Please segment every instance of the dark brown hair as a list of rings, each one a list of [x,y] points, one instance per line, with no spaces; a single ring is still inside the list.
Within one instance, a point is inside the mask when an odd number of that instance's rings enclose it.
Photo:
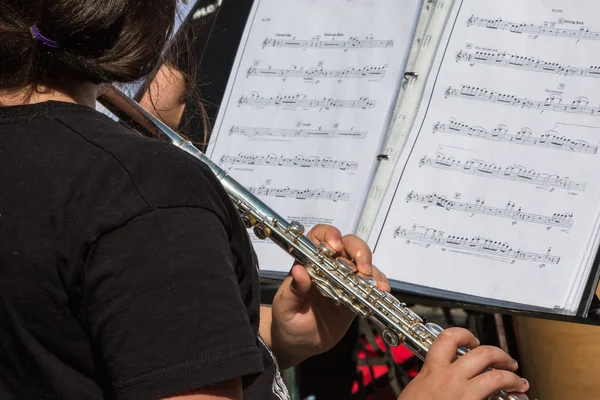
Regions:
[[[0,0],[0,91],[15,91],[27,89],[31,95],[42,86],[64,90],[81,83],[112,84],[136,82],[143,78],[153,78],[161,65],[178,66],[184,81],[185,90],[180,101],[195,102],[205,123],[204,142],[208,128],[205,113],[196,83],[191,39],[180,34],[178,40],[172,40],[177,11],[177,4],[182,0]],[[58,43],[58,48],[51,47],[32,35],[33,25],[42,36]],[[148,90],[150,85],[144,84],[141,89]],[[155,106],[157,113],[160,118],[160,110]]]
[[[41,85],[58,85],[89,82],[96,84],[134,81],[151,73],[159,63],[165,46],[172,33],[178,0],[0,0],[0,90],[12,90]],[[47,46],[32,36],[31,28],[34,24],[44,36],[59,43],[59,49]]]

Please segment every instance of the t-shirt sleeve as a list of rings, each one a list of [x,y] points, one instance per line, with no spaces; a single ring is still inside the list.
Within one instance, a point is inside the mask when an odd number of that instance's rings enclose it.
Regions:
[[[263,368],[259,349],[238,286],[237,261],[230,249],[227,231],[215,213],[203,208],[182,207],[155,210],[137,217],[120,227],[104,235],[96,242],[87,259],[83,281],[83,308],[93,344],[99,352],[119,400],[140,399],[154,399],[183,393],[236,377],[260,373]]]

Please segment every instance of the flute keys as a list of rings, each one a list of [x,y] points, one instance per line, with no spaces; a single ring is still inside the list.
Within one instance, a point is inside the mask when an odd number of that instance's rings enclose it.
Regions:
[[[330,258],[334,256],[335,255],[335,251],[328,248],[324,243],[320,243],[318,247],[318,253]]]
[[[241,218],[244,225],[247,229],[249,229],[253,227],[254,225],[252,218],[248,215],[242,215]]]
[[[435,337],[439,336],[443,330],[444,329],[440,326],[436,324],[432,323],[429,323],[425,324],[425,326]]]
[[[421,342],[428,343],[426,344],[431,345],[436,337],[436,335],[432,334],[426,327],[420,324],[416,324],[411,327],[411,332],[414,336],[418,337],[421,341]]]
[[[344,277],[354,274],[355,271],[352,267],[349,262],[346,262],[346,260],[342,258],[337,258],[335,262],[338,271],[342,273]]]
[[[400,342],[400,337],[392,330],[388,328],[389,329],[385,329],[382,333],[382,337],[385,342],[389,345],[393,347],[399,346]]]
[[[287,229],[290,234],[297,238],[303,235],[305,231],[305,227],[300,223],[296,221],[291,221]]]
[[[268,227],[264,226],[261,224],[254,226],[253,230],[256,237],[261,240],[264,240],[268,238],[270,234],[270,231]]]
[[[382,299],[386,305],[391,306],[395,306],[398,301],[394,296],[387,292],[384,292],[382,298]]]
[[[366,289],[372,289],[377,287],[377,281],[372,277],[365,277],[361,275],[357,275],[357,280],[360,285]]]

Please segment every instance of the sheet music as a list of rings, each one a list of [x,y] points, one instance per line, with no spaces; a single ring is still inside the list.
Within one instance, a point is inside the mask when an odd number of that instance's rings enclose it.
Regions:
[[[308,230],[317,223],[333,224],[345,234],[353,232],[377,163],[377,158],[388,128],[421,9],[422,0],[330,0],[326,1],[300,0],[255,0],[242,40],[206,154],[247,188],[286,219],[301,221]],[[292,259],[269,241],[260,241],[251,234],[263,271],[288,272]]]
[[[369,240],[375,255],[375,264],[382,267],[390,279],[435,289],[555,310],[560,313],[573,314],[581,299],[583,287],[598,247],[600,191],[598,146],[600,141],[600,23],[597,19],[600,4],[592,0],[571,1],[563,0],[457,0],[438,50],[415,123],[400,159]]]

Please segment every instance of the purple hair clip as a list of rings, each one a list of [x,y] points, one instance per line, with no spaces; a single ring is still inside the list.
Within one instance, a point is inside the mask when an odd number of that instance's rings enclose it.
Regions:
[[[59,44],[58,42],[45,37],[46,36],[42,35],[36,25],[35,23],[31,28],[31,32],[34,38],[35,38],[40,41],[45,45],[49,47],[55,48],[59,48]]]

